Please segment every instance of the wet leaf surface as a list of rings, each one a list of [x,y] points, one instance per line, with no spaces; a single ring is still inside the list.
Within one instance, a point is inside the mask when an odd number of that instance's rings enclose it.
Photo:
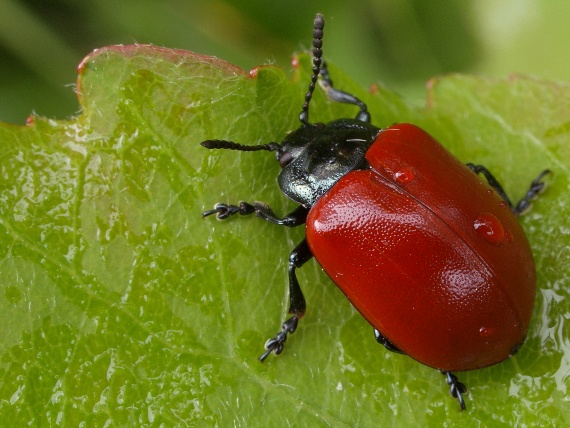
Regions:
[[[466,412],[460,413],[440,374],[400,355],[388,353],[374,342],[372,330],[313,261],[298,274],[307,297],[308,312],[280,357],[257,363],[265,339],[277,332],[286,314],[287,258],[290,249],[302,238],[303,230],[286,230],[249,217],[220,222],[200,216],[216,202],[265,201],[281,214],[295,207],[280,194],[275,181],[279,168],[271,153],[208,152],[198,144],[207,138],[228,139],[248,145],[280,140],[299,125],[297,119],[308,79],[309,59],[302,55],[300,68],[291,73],[272,67],[260,67],[255,77],[224,62],[184,52],[144,46],[107,47],[88,56],[79,69],[78,94],[83,112],[69,122],[33,117],[25,128],[0,124],[3,153],[0,159],[0,356],[0,415],[19,426],[28,425],[231,426],[299,425],[316,426],[372,426],[378,424],[464,426],[534,424],[554,427],[569,424],[568,389],[570,384],[569,299],[570,261],[569,192],[570,144],[570,85],[515,76],[501,81],[469,76],[449,76],[430,82],[426,109],[411,108],[399,96],[380,86],[372,94],[359,88],[331,64],[336,86],[352,91],[368,103],[375,124],[382,127],[398,122],[414,122],[429,131],[462,161],[483,164],[495,173],[514,200],[522,197],[531,180],[544,168],[550,168],[549,187],[522,222],[535,253],[538,276],[537,302],[528,341],[515,358],[488,369],[459,374],[469,388]],[[318,91],[311,108],[311,121],[354,116],[354,108],[332,104]]]

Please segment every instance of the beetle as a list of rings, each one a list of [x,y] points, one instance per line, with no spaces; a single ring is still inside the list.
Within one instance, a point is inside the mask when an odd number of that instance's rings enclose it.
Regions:
[[[289,255],[289,317],[282,325],[282,330],[266,342],[265,351],[259,359],[263,362],[271,353],[281,354],[288,335],[295,331],[306,310],[306,303],[295,272],[313,257],[354,306],[373,327],[376,340],[390,351],[405,354],[423,364],[438,370],[444,375],[452,395],[464,410],[466,388],[453,372],[477,369],[496,364],[515,354],[524,342],[533,309],[536,278],[533,257],[527,238],[517,220],[530,206],[531,202],[545,187],[544,176],[551,171],[545,170],[534,180],[523,198],[514,205],[496,178],[484,166],[460,162],[427,132],[412,124],[398,124],[382,129],[373,126],[366,104],[351,94],[335,88],[322,55],[324,18],[317,13],[313,30],[313,66],[311,79],[300,114],[300,127],[286,136],[282,142],[248,146],[225,140],[206,140],[200,144],[209,149],[274,152],[281,168],[277,181],[281,191],[299,206],[282,218],[264,203],[215,204],[214,209],[203,212],[203,217],[214,215],[219,219],[252,214],[274,224],[293,227],[305,224],[305,237]],[[309,106],[318,79],[332,101],[355,105],[359,110],[354,119],[342,118],[326,123],[309,123]]]

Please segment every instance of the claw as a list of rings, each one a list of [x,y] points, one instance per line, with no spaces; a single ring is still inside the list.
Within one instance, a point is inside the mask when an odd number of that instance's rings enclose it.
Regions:
[[[202,215],[203,218],[215,214],[217,219],[223,220],[231,216],[236,214],[247,215],[255,212],[255,208],[251,205],[244,202],[240,202],[238,206],[219,203],[215,205],[214,209],[203,212]]]
[[[550,170],[546,169],[531,183],[530,187],[525,196],[525,197],[520,200],[517,205],[516,208],[518,215],[522,215],[526,213],[531,209],[532,201],[536,199],[538,195],[544,192],[547,186],[546,182],[542,181],[545,176],[551,174]]]
[[[466,408],[465,402],[462,394],[465,394],[467,392],[467,388],[463,383],[459,382],[457,376],[450,372],[446,371],[440,371],[446,378],[446,382],[450,387],[450,395],[458,400],[461,410],[465,410]]]
[[[203,212],[202,215],[203,218],[215,214],[218,219],[222,220],[237,212],[239,212],[239,208],[236,206],[220,203],[215,205],[214,209]]]
[[[294,316],[285,321],[282,326],[282,331],[276,334],[275,337],[270,339],[266,342],[265,347],[266,351],[259,357],[259,362],[264,362],[267,357],[272,353],[279,355],[283,350],[285,342],[289,333],[294,333],[298,325],[299,318],[295,314]]]

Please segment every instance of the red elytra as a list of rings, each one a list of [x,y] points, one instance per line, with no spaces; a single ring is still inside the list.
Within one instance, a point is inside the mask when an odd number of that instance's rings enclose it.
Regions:
[[[424,131],[411,124],[398,124],[382,131],[365,155],[371,169],[352,171],[343,177],[312,206],[306,222],[307,242],[317,261],[362,315],[389,340],[407,355],[428,366],[447,371],[458,371],[482,368],[505,360],[522,344],[529,326],[535,291],[535,267],[528,241],[516,218],[500,196]]]

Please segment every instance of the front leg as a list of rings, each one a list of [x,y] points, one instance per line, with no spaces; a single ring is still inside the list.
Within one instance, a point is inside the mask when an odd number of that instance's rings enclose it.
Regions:
[[[290,227],[294,227],[305,223],[307,215],[309,210],[303,206],[298,207],[287,215],[281,218],[277,216],[269,206],[261,202],[255,202],[251,204],[242,201],[237,205],[231,205],[220,203],[216,204],[214,209],[203,212],[202,217],[204,218],[211,215],[215,215],[218,219],[222,220],[236,214],[247,215],[255,213],[257,217],[274,224]]]

